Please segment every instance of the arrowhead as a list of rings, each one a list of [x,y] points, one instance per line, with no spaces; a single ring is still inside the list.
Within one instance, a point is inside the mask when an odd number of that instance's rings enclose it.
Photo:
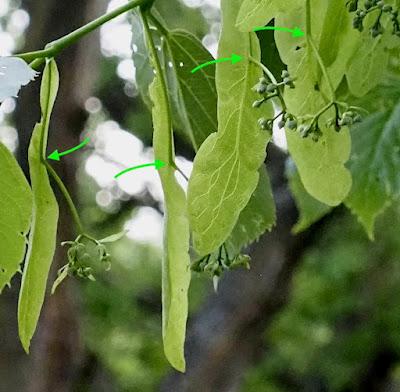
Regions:
[[[160,160],[156,160],[155,162],[155,166],[156,170],[158,170],[163,167],[167,165],[162,161]]]
[[[55,151],[51,153],[48,157],[48,159],[56,161],[60,161],[60,156],[58,150],[55,150]]]
[[[305,35],[303,31],[300,28],[296,27],[295,27],[292,33],[292,36],[296,38],[303,37]]]
[[[241,56],[236,54],[232,54],[231,59],[231,63],[234,64],[239,62],[243,59],[242,58]]]

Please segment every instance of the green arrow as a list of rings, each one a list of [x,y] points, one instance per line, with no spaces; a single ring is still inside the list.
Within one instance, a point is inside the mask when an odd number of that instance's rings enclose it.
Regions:
[[[252,30],[255,32],[265,30],[270,30],[283,31],[292,33],[292,36],[296,38],[303,37],[305,34],[300,28],[296,27],[293,29],[291,29],[283,27],[269,26],[265,26],[267,27],[257,27]]]
[[[222,58],[207,62],[198,66],[191,70],[191,73],[194,73],[203,68],[210,65],[222,62],[226,62],[231,61],[231,64],[235,64],[241,61],[242,59],[241,55],[233,54],[228,58]]]
[[[150,167],[153,166],[158,170],[163,167],[167,164],[160,160],[155,160],[155,162],[147,164],[144,164],[129,168],[122,171],[114,176],[115,179],[131,171],[142,168],[146,167]]]
[[[60,161],[60,157],[64,156],[73,152],[83,147],[88,143],[89,143],[90,139],[88,136],[87,138],[85,138],[83,142],[78,145],[77,146],[70,149],[61,153],[58,152],[58,150],[53,151],[47,158],[50,160],[59,161]]]

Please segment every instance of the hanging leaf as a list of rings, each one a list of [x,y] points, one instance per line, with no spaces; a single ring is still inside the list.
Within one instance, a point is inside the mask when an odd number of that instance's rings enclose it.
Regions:
[[[349,158],[351,138],[347,129],[343,129],[338,133],[331,127],[325,126],[330,114],[328,113],[319,119],[322,136],[316,143],[309,138],[302,138],[299,133],[287,130],[286,134],[290,153],[297,166],[303,185],[312,197],[328,205],[333,206],[340,204],[346,197],[351,187],[351,175],[344,165]],[[315,54],[305,41],[297,40],[289,35],[278,31],[275,35],[278,48],[283,61],[287,64],[290,75],[296,79],[296,89],[285,89],[285,99],[289,111],[298,117],[317,113],[329,102],[330,94],[323,76]],[[328,13],[328,3],[321,3],[312,5],[311,26],[312,36],[320,55],[328,61],[332,61],[327,53],[328,47],[325,41],[332,39],[328,35],[332,29],[330,17]],[[278,15],[276,21],[277,25],[289,25],[293,23],[305,31],[306,23],[305,9]],[[342,67],[341,71],[335,71],[338,82],[344,77],[345,67],[338,63],[337,67]],[[342,4],[342,0],[336,0],[338,5]],[[318,14],[318,19],[312,16]]]
[[[46,167],[44,163],[50,118],[58,90],[59,78],[56,62],[52,60],[46,63],[42,81],[40,99],[42,114],[41,122],[36,125],[33,132],[29,149],[29,158],[30,172],[33,195],[33,219],[32,226],[29,236],[29,244],[23,273],[18,306],[18,314],[19,336],[25,351],[29,352],[30,341],[35,331],[44,299],[49,270],[55,252],[58,216],[58,205],[49,181]]]
[[[240,33],[235,26],[239,1],[231,1],[223,0],[222,4],[223,26],[219,46],[219,57],[229,57],[235,52],[243,57],[242,61],[233,65],[225,62],[217,64],[217,75],[216,82],[218,94],[218,132],[210,135],[202,145],[196,157],[192,175],[189,182],[188,195],[189,214],[195,249],[201,257],[213,252],[229,237],[242,211],[248,203],[258,183],[259,177],[258,170],[265,158],[265,150],[270,137],[266,132],[260,130],[257,123],[259,112],[251,107],[257,96],[251,89],[262,75],[260,69],[249,60],[250,55],[260,60],[260,49],[255,33]]]
[[[26,85],[36,77],[38,73],[28,66],[25,61],[19,58],[15,57],[0,57],[0,102],[9,97],[17,97],[19,91],[21,87]]]
[[[10,283],[10,280],[19,269],[25,254],[26,248],[26,237],[31,223],[32,213],[32,193],[27,181],[20,167],[11,152],[0,142],[0,165],[1,169],[0,184],[0,293],[5,285]]]
[[[372,240],[375,218],[390,205],[393,199],[400,196],[400,177],[399,173],[400,165],[400,102],[392,109],[371,115],[353,129],[354,138],[352,155],[349,166],[354,178],[352,191],[344,203],[357,215],[365,229]]]
[[[289,186],[299,212],[299,218],[292,230],[293,233],[297,234],[309,228],[314,223],[320,220],[324,216],[331,211],[331,207],[327,206],[326,204],[322,203],[310,196],[304,188],[297,170],[292,160],[289,160],[286,169],[286,175],[289,182]]]

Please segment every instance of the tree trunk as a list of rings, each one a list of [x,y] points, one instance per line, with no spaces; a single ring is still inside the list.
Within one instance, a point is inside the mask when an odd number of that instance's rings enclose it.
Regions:
[[[31,367],[31,376],[25,390],[32,392],[62,392],[71,391],[74,375],[81,359],[81,343],[79,337],[79,326],[77,316],[77,301],[73,294],[73,280],[67,280],[52,297],[47,294],[36,334],[32,341]],[[48,151],[56,149],[65,150],[79,143],[79,137],[87,117],[82,104],[88,98],[96,76],[96,65],[99,58],[98,36],[93,34],[67,50],[56,59],[60,74],[60,88],[50,128],[50,144]],[[23,5],[30,12],[31,24],[27,33],[26,50],[35,50],[73,30],[104,11],[105,1],[81,0],[62,2],[55,0],[43,0],[41,1],[26,1]],[[22,90],[16,114],[16,122],[20,138],[19,161],[27,173],[27,151],[33,126],[40,119],[39,100],[39,81]],[[60,242],[75,238],[75,233],[70,215],[62,195],[56,191],[60,206],[60,216],[57,242],[58,246],[48,282],[49,287],[53,281],[57,270],[66,263],[65,250],[59,247]],[[74,194],[76,163],[72,155],[53,165],[69,190]]]

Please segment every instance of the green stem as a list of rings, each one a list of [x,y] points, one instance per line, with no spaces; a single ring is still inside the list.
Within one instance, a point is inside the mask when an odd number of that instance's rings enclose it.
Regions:
[[[258,66],[263,70],[270,80],[270,81],[276,85],[278,85],[278,83],[271,71],[263,64],[252,56],[249,57],[250,61],[251,61]]]
[[[84,36],[100,27],[104,24],[124,13],[129,11],[136,7],[141,7],[153,2],[150,0],[134,0],[127,3],[106,14],[105,14],[83,26],[59,39],[50,43],[42,50],[24,53],[15,55],[17,57],[21,58],[27,62],[29,62],[32,68],[38,68],[43,63],[45,58],[55,57],[60,52],[64,49],[73,44]]]
[[[65,198],[72,215],[74,221],[78,231],[80,234],[84,234],[84,229],[78,213],[73,201],[66,187],[61,179],[49,163],[45,159],[47,158],[43,157],[44,163],[48,172],[54,180]]]
[[[320,67],[328,86],[330,93],[331,97],[331,101],[336,101],[336,97],[334,89],[326,68],[312,37],[311,22],[311,0],[306,0],[306,38],[308,45],[312,50],[318,62]]]
[[[146,36],[146,40],[148,44],[150,53],[152,58],[156,74],[160,81],[163,93],[163,98],[165,102],[167,110],[168,126],[169,134],[168,141],[168,145],[169,165],[177,169],[176,165],[174,161],[173,143],[172,128],[172,118],[170,104],[168,94],[168,90],[166,81],[157,52],[153,38],[151,32],[148,20],[148,13],[141,9],[140,11]]]
[[[272,98],[275,96],[280,100],[282,110],[285,112],[287,111],[287,107],[281,92],[279,88],[280,85],[283,85],[280,83],[278,83],[276,79],[270,70],[263,64],[262,63],[251,56],[248,58],[255,64],[261,68],[268,77],[272,83],[276,85],[278,93],[275,95],[268,98]]]

